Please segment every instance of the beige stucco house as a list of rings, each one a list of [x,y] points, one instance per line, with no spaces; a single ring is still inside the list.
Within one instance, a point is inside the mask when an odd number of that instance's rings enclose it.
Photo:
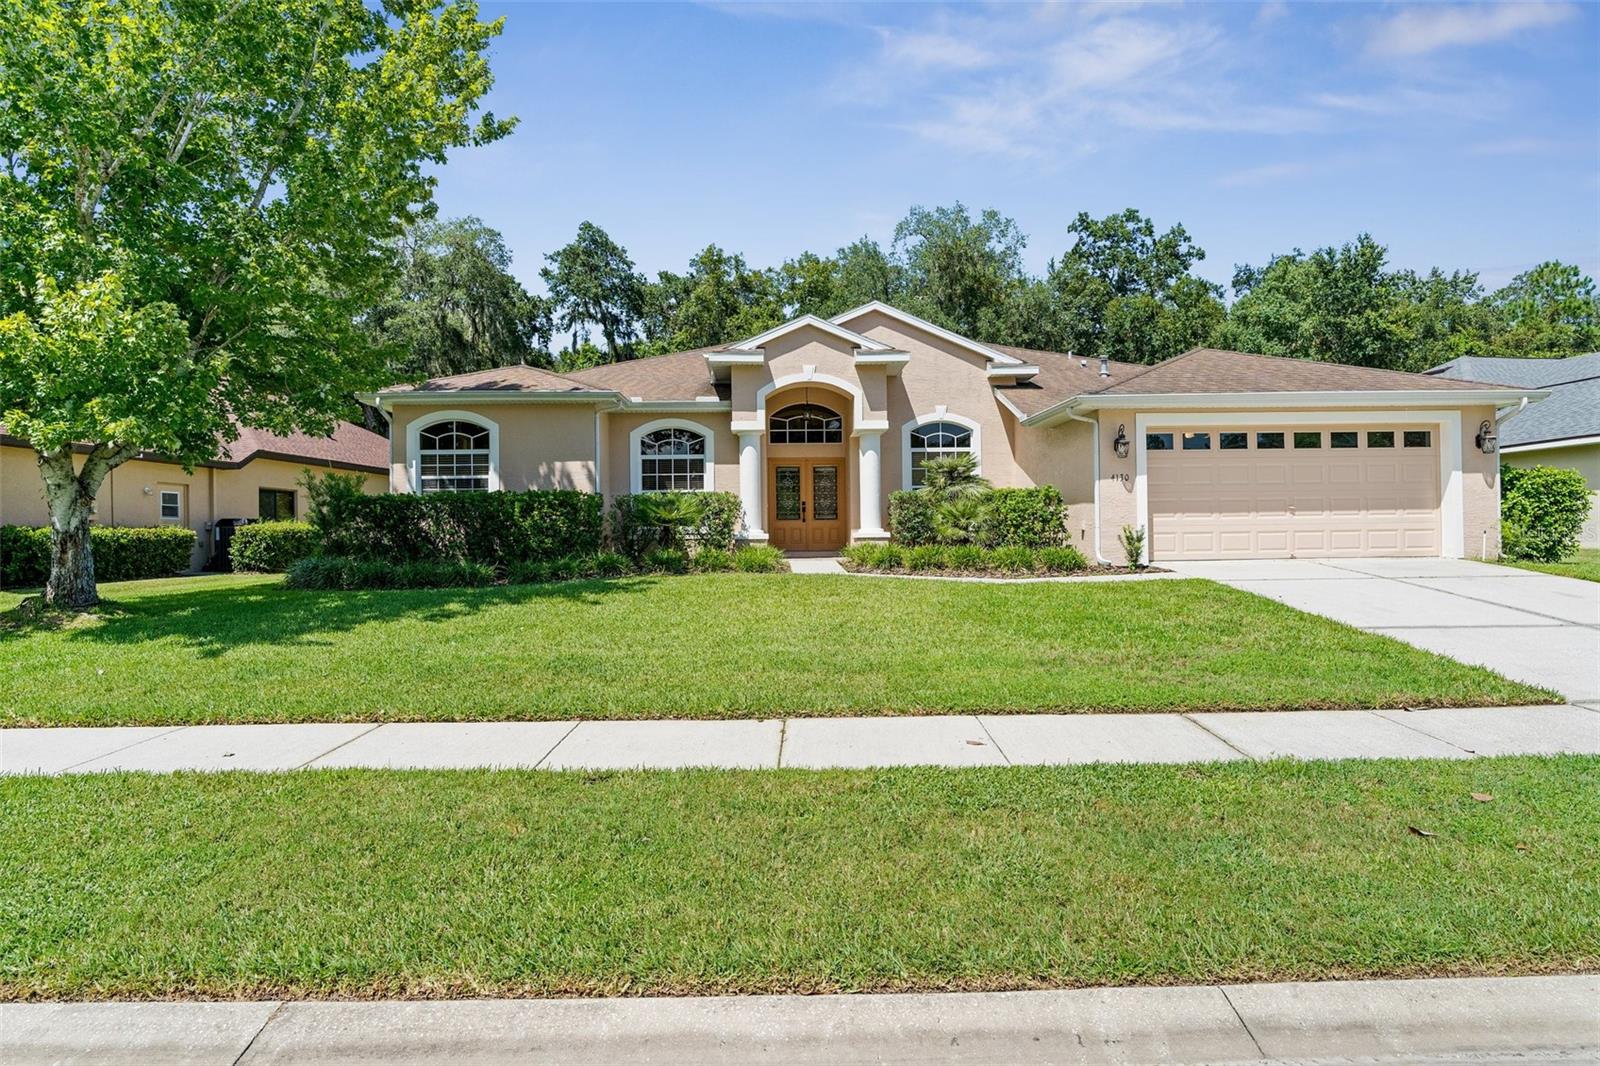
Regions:
[[[388,486],[388,440],[352,423],[340,422],[332,436],[325,438],[296,433],[286,436],[240,428],[238,438],[223,445],[223,455],[186,473],[181,465],[154,455],[141,455],[118,466],[105,479],[97,498],[93,521],[106,526],[185,526],[197,532],[192,567],[204,567],[214,552],[216,524],[221,519],[304,519],[308,500],[299,480],[306,469],[350,471],[363,474],[368,492],[384,492]],[[35,454],[26,441],[0,433],[0,524],[47,526],[49,517]]]
[[[831,550],[848,542],[885,539],[888,494],[917,484],[928,457],[967,451],[995,486],[1056,485],[1068,500],[1071,537],[1088,555],[1120,564],[1119,530],[1144,526],[1153,560],[1362,555],[1496,556],[1498,549],[1498,464],[1493,437],[1499,415],[1541,391],[1200,348],[1150,368],[980,343],[878,302],[825,320],[808,315],[738,343],[559,374],[520,365],[386,389],[368,397],[390,420],[389,487],[398,492],[568,487],[614,495],[645,490],[726,490],[744,503],[742,537],[792,550]]]

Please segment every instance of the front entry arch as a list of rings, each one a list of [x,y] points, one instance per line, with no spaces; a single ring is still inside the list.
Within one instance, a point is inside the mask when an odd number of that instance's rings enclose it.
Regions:
[[[788,404],[775,404],[767,424],[768,457],[766,467],[767,530],[770,544],[787,551],[835,551],[847,544],[849,530],[848,457],[846,449],[846,418],[822,397],[815,397],[809,388]]]

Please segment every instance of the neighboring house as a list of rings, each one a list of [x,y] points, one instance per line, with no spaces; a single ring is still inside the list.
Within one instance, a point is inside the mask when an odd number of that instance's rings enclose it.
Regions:
[[[1475,441],[1481,423],[1493,427],[1497,409],[1543,393],[1397,372],[1199,349],[1149,368],[976,342],[879,302],[825,320],[805,315],[743,342],[559,374],[520,365],[390,388],[366,397],[391,420],[391,489],[398,491],[572,488],[615,495],[658,489],[732,491],[744,500],[743,538],[794,550],[833,550],[850,541],[885,539],[889,493],[919,484],[921,466],[929,457],[968,452],[995,486],[1056,485],[1068,500],[1070,535],[1089,555],[1120,564],[1119,531],[1125,526],[1147,526],[1153,560],[1361,555],[1494,556],[1498,551],[1498,461]]]
[[[342,421],[330,438],[320,438],[297,433],[286,437],[241,427],[238,438],[224,446],[222,456],[186,474],[181,465],[146,453],[121,465],[109,473],[96,499],[95,522],[109,526],[184,525],[197,531],[197,542],[192,565],[199,568],[210,560],[215,544],[215,522],[224,519],[292,519],[306,516],[306,492],[297,482],[307,467],[363,473],[369,493],[387,490],[388,442],[383,436]],[[49,520],[35,454],[26,441],[0,433],[0,524],[45,526]]]
[[[1548,399],[1505,420],[1500,433],[1501,452],[1506,464],[1519,467],[1544,465],[1576,470],[1585,476],[1595,500],[1580,539],[1585,547],[1600,547],[1600,352],[1559,359],[1493,358],[1463,357],[1430,369],[1425,373],[1449,379],[1466,379],[1548,391]]]

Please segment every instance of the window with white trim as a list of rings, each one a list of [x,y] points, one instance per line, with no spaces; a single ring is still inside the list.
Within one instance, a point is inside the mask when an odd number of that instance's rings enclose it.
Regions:
[[[922,487],[924,480],[924,467],[927,461],[952,455],[973,454],[973,430],[957,423],[946,421],[932,421],[913,428],[910,433],[910,456],[911,484],[913,488]]]
[[[703,434],[681,427],[665,427],[642,435],[639,439],[640,490],[645,492],[666,491],[703,491],[707,489],[706,439]]]
[[[419,482],[421,492],[458,491],[488,491],[490,470],[490,430],[483,426],[467,420],[446,420],[424,427],[418,433]]]
[[[182,521],[182,497],[181,490],[173,489],[161,489],[159,495],[159,511],[162,521]]]
[[[787,406],[770,417],[770,443],[777,444],[842,443],[842,417],[831,409],[815,404],[804,403]]]

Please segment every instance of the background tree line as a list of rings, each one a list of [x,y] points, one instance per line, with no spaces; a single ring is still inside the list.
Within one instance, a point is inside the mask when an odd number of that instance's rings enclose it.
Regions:
[[[1492,293],[1469,271],[1391,269],[1386,248],[1364,233],[1345,245],[1274,255],[1264,265],[1235,267],[1230,305],[1223,288],[1193,272],[1206,255],[1179,223],[1163,231],[1134,208],[1098,219],[1082,212],[1067,228],[1066,247],[1035,277],[1021,263],[1027,239],[1015,222],[990,209],[975,215],[959,202],[949,208],[912,208],[896,227],[888,249],[866,236],[827,256],[807,251],[775,267],[758,268],[714,243],[695,255],[684,271],[644,276],[620,244],[593,222],[582,222],[573,241],[547,256],[541,274],[549,294],[532,295],[509,273],[510,257],[499,234],[475,218],[420,223],[392,246],[398,280],[386,300],[363,319],[371,335],[391,353],[391,368],[402,378],[456,373],[521,361],[564,369],[729,343],[805,313],[827,317],[871,300],[884,300],[965,335],[997,343],[1150,364],[1202,345],[1415,372],[1462,355],[1548,357],[1600,349],[1600,300],[1593,281],[1574,266],[1554,261],[1539,264]]]

